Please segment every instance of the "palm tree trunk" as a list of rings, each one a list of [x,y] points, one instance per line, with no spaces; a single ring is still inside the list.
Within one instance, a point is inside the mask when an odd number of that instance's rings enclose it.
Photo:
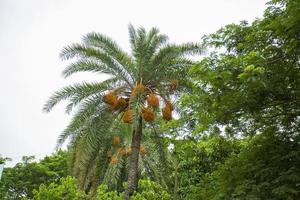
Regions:
[[[128,176],[127,187],[125,191],[124,198],[124,200],[128,200],[131,198],[130,197],[137,188],[138,182],[138,164],[139,156],[140,146],[142,135],[142,117],[140,116],[139,118],[137,130],[133,132],[131,148],[132,148],[132,153],[130,157],[129,171]]]

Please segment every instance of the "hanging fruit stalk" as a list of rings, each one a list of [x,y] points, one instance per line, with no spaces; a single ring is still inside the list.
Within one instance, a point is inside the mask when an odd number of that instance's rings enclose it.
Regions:
[[[131,94],[132,94],[133,97],[138,96],[136,95],[142,94],[145,90],[145,86],[141,83],[140,83],[136,84],[136,85],[133,89]]]
[[[110,158],[112,157],[112,151],[110,149],[107,153],[107,157]]]
[[[168,121],[172,119],[172,111],[173,107],[169,105],[173,105],[171,104],[166,104],[164,108],[162,108],[162,113],[163,119],[167,120]]]
[[[177,89],[179,84],[179,81],[175,79],[171,79],[173,80],[170,80],[169,85],[169,91],[171,92]]]
[[[151,122],[149,121],[154,121],[155,115],[152,109],[150,108],[146,108],[142,110],[141,109],[143,119],[146,121]]]
[[[117,157],[116,156],[112,156],[110,163],[111,164],[117,164],[119,161]]]
[[[128,156],[132,154],[132,148],[131,147],[127,147],[125,152],[127,153],[124,155]]]
[[[118,153],[118,154],[122,156],[126,155],[126,148],[123,147],[119,148]]]
[[[159,98],[154,94],[152,93],[148,95],[147,100],[148,105],[154,108],[159,107]]]
[[[121,97],[121,98],[118,99],[115,104],[114,107],[115,110],[118,110],[126,106],[127,103],[125,99]]]
[[[123,147],[118,150],[118,154],[122,156],[128,156],[132,154],[132,150],[131,147]]]
[[[143,106],[141,106],[141,113],[143,114],[146,110],[147,109]]]
[[[141,145],[140,149],[140,153],[141,155],[145,155],[147,152],[146,148],[142,145]]]
[[[124,113],[123,118],[123,122],[126,123],[132,123],[133,119],[133,111],[131,109],[127,109]]]
[[[104,102],[108,104],[113,106],[116,105],[117,101],[117,96],[111,91],[109,92],[108,93],[104,95],[103,100]]]
[[[172,112],[174,110],[174,106],[173,105],[170,101],[166,101],[165,103],[165,107],[169,107],[169,108]]]
[[[119,136],[115,136],[113,139],[113,146],[116,147],[120,145],[121,141],[120,137]]]

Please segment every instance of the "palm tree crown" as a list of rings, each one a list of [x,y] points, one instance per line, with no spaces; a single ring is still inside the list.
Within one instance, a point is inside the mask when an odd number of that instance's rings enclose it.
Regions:
[[[172,118],[173,105],[170,100],[171,94],[176,94],[176,90],[180,86],[179,82],[184,73],[186,68],[194,64],[188,56],[202,53],[202,49],[198,44],[190,43],[178,45],[168,43],[168,36],[160,34],[158,29],[152,28],[148,32],[143,28],[136,29],[129,24],[129,35],[131,47],[130,55],[124,51],[110,38],[102,34],[96,33],[90,33],[83,37],[82,43],[69,45],[63,49],[60,55],[62,59],[74,61],[63,71],[64,78],[78,72],[94,72],[109,75],[109,78],[101,82],[88,83],[84,82],[65,87],[53,94],[45,104],[44,111],[49,112],[58,103],[63,100],[70,100],[65,110],[68,114],[73,108],[77,109],[70,123],[58,138],[58,146],[70,138],[70,145],[74,152],[73,156],[74,174],[82,178],[82,183],[94,176],[93,173],[103,174],[106,168],[104,164],[112,139],[116,136],[116,132],[126,132],[128,138],[132,138],[132,157],[140,152],[140,141],[134,146],[134,136],[140,128],[140,137],[143,129],[142,121],[149,122],[159,119],[157,114],[161,111],[163,119],[168,120]],[[114,158],[110,158],[109,163],[118,163]],[[95,184],[102,180],[99,176]],[[137,161],[131,160],[130,166]],[[160,111],[160,104],[164,105]]]

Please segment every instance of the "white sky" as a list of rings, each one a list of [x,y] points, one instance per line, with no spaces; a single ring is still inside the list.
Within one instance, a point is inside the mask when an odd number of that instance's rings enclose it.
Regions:
[[[125,50],[129,49],[127,26],[130,22],[135,26],[143,26],[147,28],[155,26],[170,37],[170,41],[178,43],[192,41],[198,43],[204,34],[212,33],[226,24],[245,20],[252,21],[257,17],[261,17],[267,0],[153,0],[149,1],[141,0],[41,0],[0,0],[0,131],[0,154],[14,159],[7,165],[12,165],[19,161],[23,155],[36,155],[37,159],[53,152],[57,137],[67,124],[70,117],[64,113],[64,103],[57,106],[49,115],[42,112],[43,105],[52,92],[65,85],[78,81],[100,78],[86,74],[80,74],[65,80],[61,77],[61,72],[67,64],[59,60],[58,55],[64,46],[73,42],[79,42],[83,35],[92,31],[100,32],[109,35],[122,46]]]

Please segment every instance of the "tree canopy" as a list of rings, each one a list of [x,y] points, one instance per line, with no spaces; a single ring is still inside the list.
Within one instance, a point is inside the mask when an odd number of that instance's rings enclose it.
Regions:
[[[25,197],[30,198],[33,196],[33,190],[38,188],[42,184],[48,185],[53,182],[58,182],[60,178],[64,177],[68,174],[67,159],[68,161],[67,154],[65,151],[60,150],[50,156],[47,156],[38,162],[34,161],[35,157],[33,156],[23,156],[22,162],[16,164],[14,167],[4,168],[2,179],[0,183],[0,195],[3,199],[12,200],[16,200],[21,199]]]
[[[72,120],[58,140],[58,147],[68,139],[69,143],[67,151],[60,151],[37,162],[32,161],[34,157],[24,157],[22,162],[11,168],[5,168],[0,185],[0,194],[3,199],[99,199],[125,199],[140,200],[152,199],[197,200],[258,200],[262,199],[283,200],[300,199],[300,39],[300,0],[271,0],[268,5],[263,17],[252,22],[243,21],[238,24],[230,24],[209,35],[204,36],[201,43],[171,44],[167,42],[167,37],[154,28],[147,31],[143,28],[136,29],[129,25],[129,35],[132,52],[126,53],[109,37],[96,33],[87,34],[80,43],[65,47],[61,55],[63,59],[72,59],[63,74],[67,77],[75,73],[85,71],[109,74],[108,79],[93,83],[80,83],[68,86],[54,93],[43,109],[49,111],[62,100],[69,100],[65,111],[70,112],[75,109]],[[189,56],[201,53],[205,47],[209,52],[198,62]]]
[[[299,12],[300,2],[296,0],[287,1],[271,1],[264,14],[264,18],[256,20],[250,24],[244,21],[239,24],[229,24],[215,33],[204,37],[203,41],[205,46],[210,47],[211,51],[200,63],[191,68],[190,75],[193,82],[191,93],[183,95],[181,103],[184,110],[184,122],[196,136],[205,142],[206,135],[219,134],[226,136],[226,142],[241,140],[243,145],[234,150],[232,155],[219,158],[217,168],[211,167],[208,173],[201,173],[205,165],[198,168],[196,183],[189,188],[186,198],[197,199],[299,199],[299,193],[299,151],[300,109],[299,105],[300,91],[300,36],[299,32],[300,22]],[[205,157],[198,156],[198,162],[204,161]],[[186,174],[190,175],[193,171],[188,170]],[[218,147],[213,152],[218,153]]]

